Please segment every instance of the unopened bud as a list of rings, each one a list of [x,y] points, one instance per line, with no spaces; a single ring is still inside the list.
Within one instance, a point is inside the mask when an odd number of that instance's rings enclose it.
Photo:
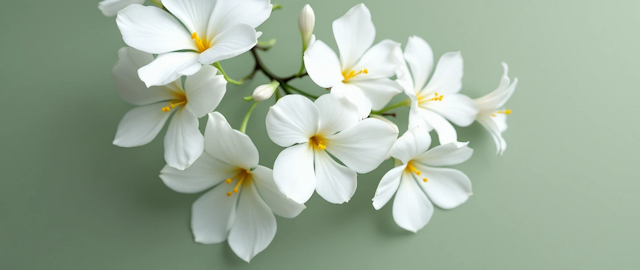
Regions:
[[[303,44],[303,48],[305,51],[308,46],[312,36],[315,24],[315,15],[313,9],[307,3],[303,8],[299,17],[299,21],[298,22],[300,31],[302,36]]]
[[[258,86],[254,91],[253,94],[253,100],[260,102],[268,99],[274,94],[277,89],[279,85],[279,81],[274,81],[270,83]]]

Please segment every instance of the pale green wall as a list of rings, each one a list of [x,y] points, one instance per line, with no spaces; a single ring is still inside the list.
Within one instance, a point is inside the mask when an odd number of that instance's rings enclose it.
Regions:
[[[475,194],[467,203],[452,211],[437,210],[428,226],[417,234],[404,232],[394,224],[389,206],[375,212],[370,203],[379,179],[393,164],[386,162],[376,171],[359,177],[359,189],[347,205],[331,205],[315,195],[298,219],[278,219],[279,230],[270,247],[248,264],[237,258],[226,244],[202,245],[194,243],[189,229],[190,205],[199,195],[178,194],[166,188],[157,176],[164,163],[160,138],[147,146],[125,150],[111,144],[119,120],[130,107],[117,96],[110,73],[122,41],[113,18],[104,18],[96,7],[98,1],[3,1],[0,11],[0,176],[0,269],[285,269],[640,269],[638,215],[640,181],[637,175],[639,77],[640,1],[529,1],[495,0],[475,1],[367,0],[378,31],[376,41],[387,37],[406,44],[408,35],[420,35],[431,44],[437,57],[445,52],[461,50],[465,59],[464,93],[475,98],[496,88],[501,71],[500,62],[505,60],[520,83],[508,107],[514,110],[505,137],[510,146],[503,157],[495,156],[493,141],[478,123],[460,130],[460,140],[469,140],[476,152],[470,161],[458,167],[471,177]],[[281,76],[297,70],[299,62],[298,12],[306,2],[295,0],[272,0],[285,6],[260,28],[266,38],[278,38],[279,45],[263,57],[269,66]],[[317,13],[316,36],[335,47],[330,24],[360,0],[308,0]],[[280,148],[267,139],[263,119],[268,106],[264,104],[257,109],[248,132],[261,150],[261,164],[271,166]],[[237,129],[248,103],[236,104],[265,78],[241,87],[231,86],[220,109]],[[245,75],[252,63],[248,54],[222,63],[235,78]],[[309,80],[296,84],[321,93]],[[406,110],[400,110],[400,122],[406,126]]]

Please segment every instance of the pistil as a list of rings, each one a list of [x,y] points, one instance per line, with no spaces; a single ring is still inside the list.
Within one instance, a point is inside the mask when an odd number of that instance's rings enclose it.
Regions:
[[[317,135],[310,138],[309,142],[315,150],[325,150],[326,148],[326,143],[322,137]]]
[[[433,97],[429,98],[429,96],[423,96],[419,95],[418,98],[418,103],[420,104],[431,101],[442,101],[443,97],[443,95],[440,95],[436,92]]]
[[[249,170],[240,169],[240,171],[234,176],[231,178],[225,180],[226,184],[230,184],[233,180],[234,179],[238,179],[238,181],[235,186],[232,193],[230,191],[225,194],[228,196],[232,196],[233,192],[234,193],[238,193],[240,188],[243,183],[247,183],[250,181],[251,173]]]
[[[199,52],[201,53],[205,51],[209,48],[210,48],[210,43],[205,39],[204,41],[200,38],[196,32],[194,32],[191,37],[195,42]]]

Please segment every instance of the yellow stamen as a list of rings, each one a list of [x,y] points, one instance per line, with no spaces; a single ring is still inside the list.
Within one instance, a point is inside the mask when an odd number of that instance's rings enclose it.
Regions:
[[[162,112],[168,112],[172,109],[178,106],[184,105],[188,102],[184,93],[174,93],[174,94],[176,98],[172,101],[169,102],[169,106],[167,106],[162,108]]]
[[[509,109],[505,109],[507,110],[496,111],[495,113],[491,114],[491,116],[496,117],[498,113],[499,114],[504,114],[508,115],[511,114],[512,111]]]
[[[347,80],[364,73],[364,74],[368,74],[369,73],[368,69],[364,69],[362,70],[361,70],[356,73],[357,72],[353,70],[349,71],[344,71],[342,74],[344,78],[343,82],[347,81]]]
[[[232,196],[232,194],[234,193],[238,193],[241,186],[250,182],[251,180],[251,173],[249,170],[239,169],[238,173],[234,176],[231,178],[226,179],[225,183],[229,184],[234,181],[232,180],[234,179],[238,179],[238,181],[233,189],[233,192],[227,192],[227,196]]]
[[[443,95],[439,95],[436,91],[436,93],[434,93],[434,97],[430,98],[427,96],[418,95],[418,100],[419,104],[426,102],[433,101],[442,101],[443,97]]]
[[[326,143],[322,137],[317,135],[313,137],[311,137],[309,142],[315,150],[325,150],[326,148]]]
[[[418,175],[422,174],[420,173],[422,172],[418,170],[411,164],[413,163],[408,163],[407,165],[407,169],[408,169]]]
[[[200,38],[196,32],[194,32],[191,37],[195,42],[199,52],[201,53],[205,51],[209,48],[210,48],[210,44],[209,41],[206,41],[206,37],[204,41]]]
[[[423,178],[423,181],[426,182],[429,180],[427,178]]]

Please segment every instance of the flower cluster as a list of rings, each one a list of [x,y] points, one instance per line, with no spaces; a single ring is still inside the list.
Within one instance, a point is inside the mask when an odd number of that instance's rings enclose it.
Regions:
[[[504,63],[504,73],[496,90],[483,97],[473,100],[462,93],[463,59],[460,52],[450,52],[441,56],[435,68],[433,52],[427,42],[416,36],[409,37],[406,47],[392,40],[383,40],[374,45],[376,32],[369,9],[363,4],[356,5],[332,23],[339,55],[313,34],[315,15],[309,4],[303,8],[298,21],[301,34],[303,54],[300,71],[288,77],[280,77],[270,72],[258,55],[275,45],[275,41],[258,41],[262,33],[255,30],[280,6],[271,4],[269,0],[174,0],[151,1],[157,6],[143,6],[141,0],[104,0],[98,6],[107,17],[117,15],[116,21],[127,47],[120,49],[118,62],[112,71],[118,92],[124,100],[136,106],[127,113],[119,124],[113,144],[123,147],[141,146],[152,141],[169,121],[164,140],[165,165],[159,176],[170,189],[184,193],[206,192],[193,204],[191,226],[196,242],[208,244],[227,241],[234,252],[247,262],[269,245],[276,233],[276,215],[291,219],[301,213],[314,191],[327,202],[337,204],[348,202],[356,192],[358,175],[373,170],[392,157],[396,165],[381,179],[373,199],[373,207],[380,210],[394,195],[393,218],[401,228],[415,233],[429,222],[435,205],[444,209],[452,209],[467,201],[472,193],[470,178],[459,170],[438,167],[459,164],[469,159],[473,152],[466,142],[459,142],[453,124],[464,127],[478,120],[493,137],[500,155],[506,150],[506,142],[502,137],[510,110],[503,107],[517,86],[517,78],[511,83]],[[240,85],[258,72],[263,73],[272,81],[258,87],[243,100],[253,102],[239,128],[234,130],[224,116],[215,110],[224,97],[228,83]],[[269,139],[283,148],[271,169],[259,164],[258,150],[245,131],[254,107],[273,98],[274,102],[265,118]],[[219,62],[231,58],[250,51],[257,62],[249,76],[240,80],[230,79]],[[388,110],[409,106],[409,125],[406,132],[399,137],[399,128],[386,117],[396,116]],[[293,86],[290,81],[308,77],[327,92],[318,97]],[[437,133],[440,145],[431,148],[431,130]],[[200,132],[198,119],[208,116],[204,135]],[[407,98],[396,104],[388,105],[392,98],[403,93]]]

